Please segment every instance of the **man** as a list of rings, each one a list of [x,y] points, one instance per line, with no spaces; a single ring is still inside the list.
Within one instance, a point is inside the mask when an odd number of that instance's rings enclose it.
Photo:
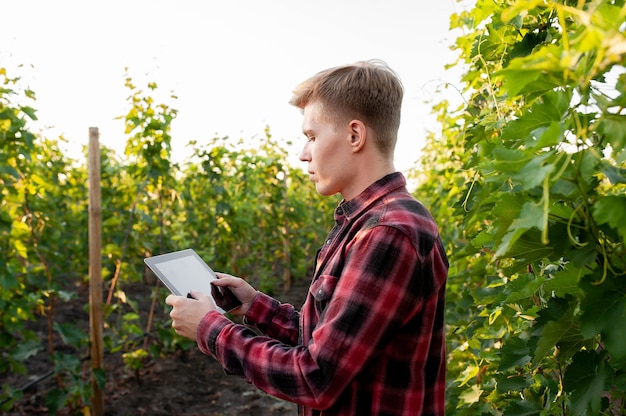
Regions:
[[[407,192],[405,177],[394,169],[393,154],[399,126],[403,88],[395,73],[381,62],[368,61],[322,71],[297,87],[290,103],[303,110],[303,131],[307,141],[300,156],[321,195],[342,194],[343,200],[334,212],[335,225],[317,255],[315,271],[307,298],[300,312],[254,289],[242,279],[220,273],[217,285],[230,287],[243,304],[232,313],[244,316],[244,323],[255,328],[235,324],[218,312],[211,298],[199,292],[192,292],[194,299],[171,295],[165,300],[172,308],[173,327],[178,334],[196,340],[200,349],[217,360],[228,373],[241,376],[269,394],[298,404],[300,415],[438,415],[444,413],[445,380],[444,297],[448,264],[436,225],[427,210]]]

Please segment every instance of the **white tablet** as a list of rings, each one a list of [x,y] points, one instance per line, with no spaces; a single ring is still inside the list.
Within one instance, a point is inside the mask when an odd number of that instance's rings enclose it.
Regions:
[[[174,295],[192,297],[188,294],[192,290],[197,290],[207,295],[212,296],[216,304],[222,313],[230,311],[242,304],[228,288],[212,285],[211,282],[217,279],[215,273],[192,248],[178,251],[155,256],[144,259],[145,263]]]

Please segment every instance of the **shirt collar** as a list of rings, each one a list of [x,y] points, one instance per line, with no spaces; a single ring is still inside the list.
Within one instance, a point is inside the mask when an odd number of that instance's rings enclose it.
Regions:
[[[390,192],[406,186],[406,180],[403,174],[399,172],[395,172],[387,175],[375,182],[354,198],[348,201],[342,200],[338,207],[335,209],[334,218],[336,222],[340,222],[345,218],[349,219],[354,217],[374,202]]]

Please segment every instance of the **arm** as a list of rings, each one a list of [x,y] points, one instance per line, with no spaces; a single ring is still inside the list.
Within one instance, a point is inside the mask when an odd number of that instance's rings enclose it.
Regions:
[[[418,313],[423,302],[415,288],[419,274],[419,264],[414,247],[404,233],[390,227],[376,227],[364,233],[348,247],[348,253],[342,275],[333,277],[337,286],[313,334],[312,340],[306,345],[290,346],[270,338],[257,336],[247,329],[230,323],[213,311],[205,316],[198,329],[198,344],[202,350],[216,358],[228,372],[241,375],[269,394],[307,406],[318,408],[326,408],[334,403],[347,386],[384,346],[397,329],[410,315]]]
[[[247,325],[251,325],[271,337],[294,346],[298,340],[299,331],[298,326],[299,314],[292,305],[282,304],[276,300],[256,290],[243,279],[222,273],[217,273],[219,279],[211,283],[219,286],[228,287],[242,303],[239,307],[229,312],[235,315],[243,315]],[[174,307],[169,315],[173,318],[172,326],[178,334],[194,340],[196,339],[197,329],[202,317],[210,311],[215,311],[215,304],[210,296],[193,290],[191,294],[192,300],[182,296],[169,295],[166,299],[166,303]]]
[[[299,339],[299,312],[290,304],[284,304],[265,294],[259,292],[245,315],[244,321],[246,324],[254,327],[267,336],[292,346],[297,344]]]
[[[253,326],[261,332],[280,341],[294,346],[298,342],[299,328],[299,314],[292,305],[281,303],[271,297],[256,290],[241,278],[235,277],[222,273],[217,273],[219,278],[214,284],[221,286],[228,286],[242,303],[240,307],[230,312],[234,315],[244,316],[244,321],[246,325]]]

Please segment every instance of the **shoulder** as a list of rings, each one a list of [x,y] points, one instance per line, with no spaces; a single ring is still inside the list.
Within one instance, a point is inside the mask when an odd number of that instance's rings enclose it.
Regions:
[[[380,200],[381,216],[381,223],[387,223],[401,225],[406,225],[417,230],[438,234],[438,228],[436,223],[430,212],[422,203],[417,200],[406,190],[399,190],[386,195]]]
[[[405,235],[413,244],[421,255],[425,256],[430,253],[440,239],[438,226],[427,208],[406,191],[397,191],[389,194],[382,198],[379,205],[380,213],[377,223],[378,226],[383,226],[392,228]]]

